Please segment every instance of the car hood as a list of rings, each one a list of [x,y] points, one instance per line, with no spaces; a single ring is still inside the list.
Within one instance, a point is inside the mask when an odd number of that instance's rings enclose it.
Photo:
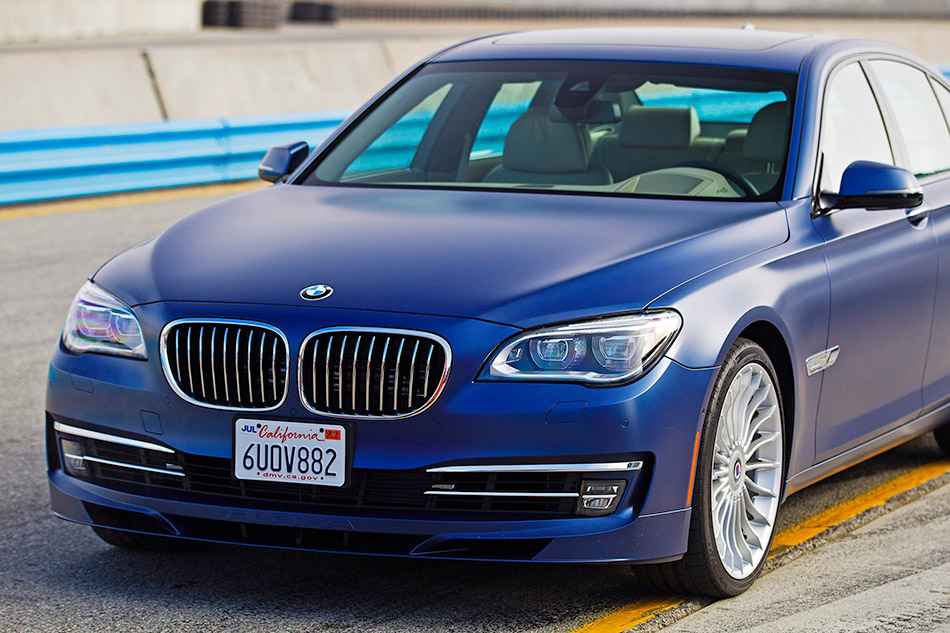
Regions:
[[[157,237],[117,255],[97,272],[94,280],[132,305],[161,301],[253,303],[403,312],[474,318],[523,327],[597,314],[639,310],[669,289],[718,266],[785,241],[789,232],[784,210],[776,203],[711,202],[511,192],[277,185],[220,203],[186,217]],[[300,290],[318,283],[333,287],[333,294],[322,301],[303,301]]]

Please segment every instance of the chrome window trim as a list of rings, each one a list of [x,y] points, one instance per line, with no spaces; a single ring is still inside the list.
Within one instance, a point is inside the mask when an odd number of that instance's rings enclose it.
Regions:
[[[158,474],[182,477],[186,476],[184,472],[172,471],[156,468],[116,461],[89,456],[83,456],[66,453],[63,455],[68,458],[126,468]]]
[[[425,471],[429,473],[493,473],[516,472],[535,472],[539,473],[554,472],[616,472],[641,470],[643,461],[623,461],[621,462],[595,463],[538,464],[451,466],[430,468]]]
[[[109,442],[122,445],[173,454],[175,451],[163,446],[147,442],[116,436],[72,426],[54,420],[54,430],[64,434]]]
[[[165,325],[160,336],[160,358],[166,381],[175,393],[183,400],[193,405],[205,408],[226,411],[254,412],[259,413],[277,410],[286,402],[289,390],[290,352],[289,342],[283,332],[275,326],[263,322],[231,319],[188,317],[174,320]],[[201,324],[250,326],[265,329],[273,333],[281,339],[285,346],[285,382],[282,397],[276,405],[269,407],[236,407],[204,403],[190,397],[179,388],[169,365],[167,350],[168,342],[168,335],[172,327],[183,324],[197,324]],[[239,389],[241,376],[236,376],[237,384]],[[240,398],[240,389],[237,397]]]
[[[529,492],[514,492],[506,491],[502,492],[490,491],[457,491],[427,490],[423,495],[458,496],[500,497],[512,497],[561,498],[578,498],[580,493]]]
[[[446,385],[452,365],[452,352],[449,343],[443,338],[433,333],[417,330],[376,327],[348,326],[334,326],[313,331],[303,340],[298,350],[298,363],[297,382],[299,398],[302,404],[308,411],[322,417],[338,419],[363,420],[401,420],[421,414],[432,406],[440,397]],[[359,334],[377,334],[410,336],[424,338],[440,345],[445,353],[445,363],[442,375],[439,382],[428,401],[420,409],[406,414],[394,415],[374,415],[370,416],[362,415],[340,414],[321,411],[312,406],[305,396],[302,381],[304,351],[308,343],[317,336],[322,334],[340,332]]]

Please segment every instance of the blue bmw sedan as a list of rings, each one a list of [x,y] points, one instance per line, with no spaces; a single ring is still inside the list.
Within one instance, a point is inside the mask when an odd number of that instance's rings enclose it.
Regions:
[[[264,158],[259,175],[278,184],[198,212],[104,264],[77,293],[49,371],[46,426],[52,508],[59,517],[87,526],[118,548],[166,548],[191,540],[370,555],[517,561],[634,563],[643,578],[667,590],[728,597],[749,587],[765,563],[781,503],[788,494],[929,430],[950,451],[950,87],[934,69],[891,45],[773,32],[617,29],[511,33],[476,39],[436,53],[392,83],[312,153],[305,142],[276,147]]]

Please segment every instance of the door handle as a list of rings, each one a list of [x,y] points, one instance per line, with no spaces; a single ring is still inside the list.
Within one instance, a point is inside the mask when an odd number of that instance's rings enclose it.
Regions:
[[[912,209],[907,210],[906,217],[910,224],[916,228],[923,229],[926,225],[931,210],[927,206],[922,205]]]

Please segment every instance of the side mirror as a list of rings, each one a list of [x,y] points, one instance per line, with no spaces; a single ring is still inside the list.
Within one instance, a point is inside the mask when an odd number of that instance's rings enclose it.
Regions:
[[[923,202],[923,192],[915,176],[906,169],[890,165],[868,161],[855,161],[846,168],[842,176],[839,193],[821,192],[819,196],[820,208],[825,211],[850,208],[865,208],[871,210],[908,209],[920,206]]]
[[[267,152],[258,167],[258,178],[270,182],[277,182],[289,174],[293,173],[305,160],[310,153],[310,149],[307,143],[301,141],[272,147]]]

